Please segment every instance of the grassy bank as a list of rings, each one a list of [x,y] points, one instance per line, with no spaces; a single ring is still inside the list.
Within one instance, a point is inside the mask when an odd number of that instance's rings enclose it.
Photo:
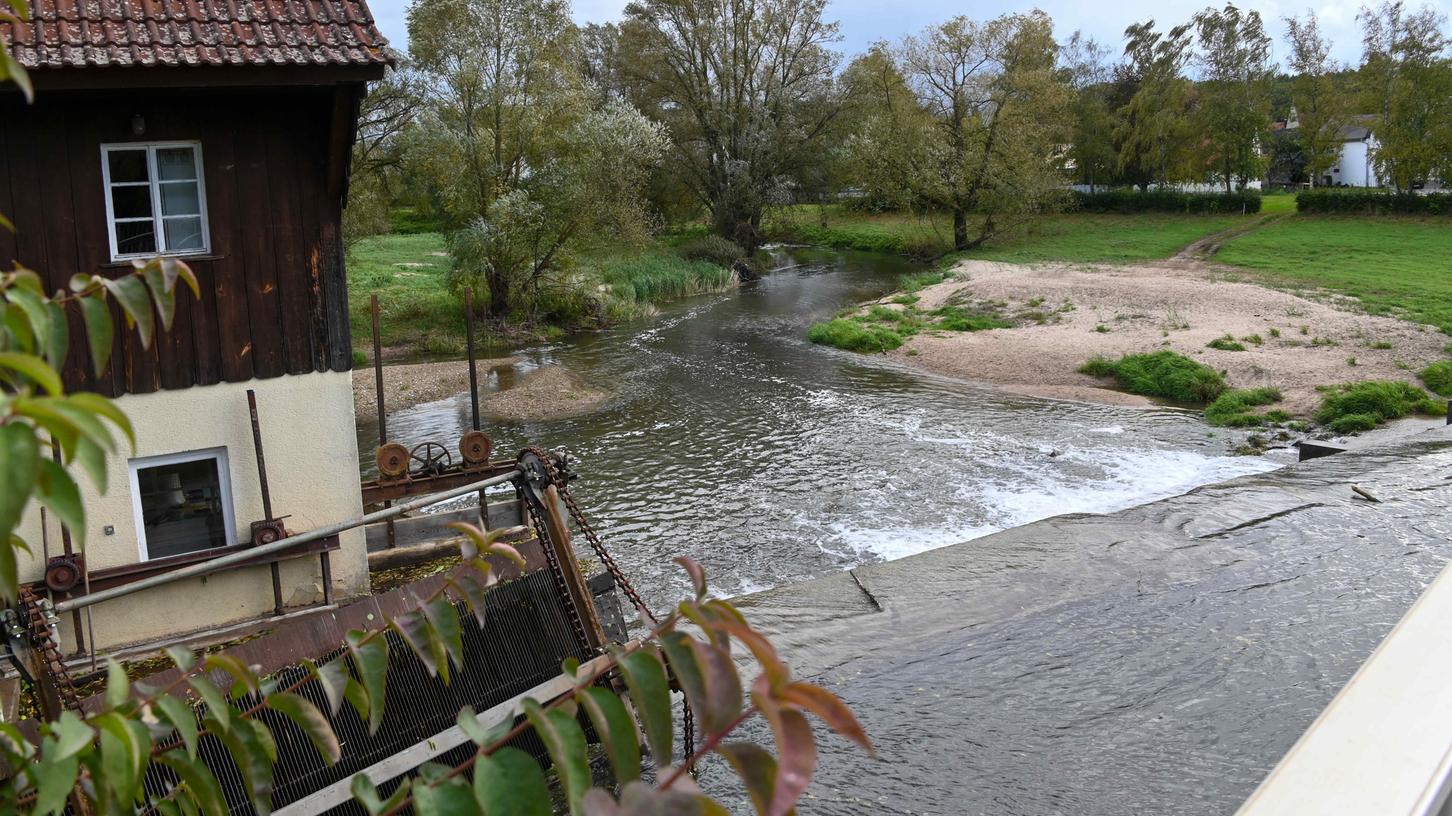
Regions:
[[[1452,257],[1452,220],[1402,217],[1349,217],[1296,215],[1227,242],[1215,257],[1216,261],[1254,271],[1259,279],[1273,285],[1312,290],[1319,289],[1359,298],[1364,309],[1370,313],[1397,316],[1435,325],[1452,335],[1452,280],[1448,259]]]
[[[433,232],[379,235],[360,241],[352,250],[348,262],[350,320],[356,361],[371,357],[370,295],[377,293],[380,301],[380,336],[393,357],[457,357],[465,351],[465,329],[461,300],[449,290],[447,277],[451,262],[443,236]],[[532,336],[553,336],[572,330],[597,327],[638,316],[659,303],[729,287],[736,281],[730,269],[708,261],[687,259],[663,243],[642,247],[601,245],[580,253],[564,284],[551,290],[548,306],[540,318],[506,326],[479,326],[478,342],[485,351],[506,347]]]
[[[1010,262],[1131,262],[1167,258],[1199,239],[1243,223],[1246,215],[1200,216],[1161,214],[1119,215],[1069,214],[1040,217],[978,249],[955,256]],[[951,221],[945,214],[859,213],[840,206],[799,205],[778,210],[766,221],[766,231],[772,239],[859,250],[893,252],[924,258],[940,257],[952,251]]]

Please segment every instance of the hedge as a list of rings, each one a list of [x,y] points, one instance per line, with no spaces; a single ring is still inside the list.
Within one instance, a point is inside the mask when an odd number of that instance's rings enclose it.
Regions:
[[[1372,189],[1340,188],[1325,188],[1303,191],[1297,194],[1297,210],[1302,213],[1372,215],[1452,215],[1452,193],[1434,193],[1422,195],[1410,193],[1393,193]]]
[[[1141,192],[1132,188],[1090,193],[1075,192],[1073,196],[1077,210],[1094,213],[1139,213],[1148,212],[1196,214],[1255,213],[1261,210],[1261,196],[1256,190],[1231,193],[1193,193],[1170,190],[1152,190]]]

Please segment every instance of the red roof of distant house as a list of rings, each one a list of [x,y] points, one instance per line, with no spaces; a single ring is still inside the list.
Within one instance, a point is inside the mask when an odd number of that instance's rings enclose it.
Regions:
[[[155,66],[366,66],[392,63],[391,53],[364,0],[30,0],[31,20],[23,24],[0,24],[0,39],[12,43],[14,56],[28,69]]]

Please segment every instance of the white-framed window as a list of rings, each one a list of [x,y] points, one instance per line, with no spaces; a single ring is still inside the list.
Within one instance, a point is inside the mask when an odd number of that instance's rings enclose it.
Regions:
[[[201,148],[199,141],[107,144],[101,146],[106,208],[111,257],[115,261],[159,255],[187,255],[206,254],[210,249]]]
[[[213,549],[234,544],[236,537],[226,447],[131,459],[129,470],[140,556],[143,561]]]

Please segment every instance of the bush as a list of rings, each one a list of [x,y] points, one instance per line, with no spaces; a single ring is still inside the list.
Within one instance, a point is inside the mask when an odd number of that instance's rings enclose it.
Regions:
[[[901,336],[893,330],[880,326],[842,318],[836,318],[828,322],[815,324],[809,329],[808,338],[811,342],[859,352],[883,352],[892,350],[901,346],[903,341]]]
[[[1082,212],[1123,214],[1152,212],[1198,214],[1256,213],[1261,210],[1261,194],[1252,190],[1230,193],[1191,193],[1172,190],[1155,190],[1141,191],[1130,188],[1090,193],[1078,192],[1073,194],[1074,207]]]
[[[691,261],[706,261],[730,269],[738,259],[742,258],[744,254],[739,246],[730,240],[716,235],[707,235],[689,239],[678,247],[677,251],[682,258]]]
[[[1383,422],[1417,413],[1433,415],[1445,414],[1446,407],[1417,387],[1402,381],[1364,381],[1327,388],[1322,404],[1315,415],[1316,421],[1329,426],[1337,432],[1347,433],[1370,429]]]
[[[1452,361],[1439,361],[1423,369],[1419,376],[1427,389],[1438,395],[1446,397],[1452,397]]]
[[[440,219],[435,216],[423,213],[413,208],[395,208],[390,215],[390,231],[397,234],[419,234],[445,231]]]
[[[1236,340],[1231,335],[1227,334],[1211,341],[1206,347],[1224,351],[1229,351],[1236,352],[1245,351],[1246,347],[1241,343]]]
[[[998,328],[1007,328],[1013,325],[993,315],[976,312],[957,306],[946,306],[932,311],[933,315],[940,318],[937,327],[951,331],[977,331]]]
[[[1255,389],[1237,389],[1226,391],[1217,398],[1206,408],[1205,416],[1208,423],[1215,426],[1234,427],[1249,427],[1259,425],[1266,421],[1284,421],[1278,419],[1285,412],[1277,412],[1277,419],[1271,419],[1269,411],[1266,415],[1259,415],[1249,409],[1256,407],[1268,405],[1281,400],[1282,395],[1278,388],[1257,388]]]
[[[1144,354],[1126,355],[1115,363],[1102,358],[1093,358],[1078,370],[1092,376],[1114,376],[1122,389],[1131,393],[1162,398],[1186,404],[1205,404],[1214,400],[1228,389],[1221,375],[1209,367],[1167,350]]]
[[[1445,216],[1452,215],[1452,193],[1415,194],[1411,193],[1398,194],[1372,189],[1342,188],[1325,188],[1302,191],[1297,196],[1297,207],[1300,213],[1370,215],[1414,215]]]
[[[703,260],[690,260],[665,252],[650,252],[646,251],[612,256],[599,261],[599,278],[619,296],[640,303],[659,303],[728,288],[734,281],[733,273],[729,266]]]

